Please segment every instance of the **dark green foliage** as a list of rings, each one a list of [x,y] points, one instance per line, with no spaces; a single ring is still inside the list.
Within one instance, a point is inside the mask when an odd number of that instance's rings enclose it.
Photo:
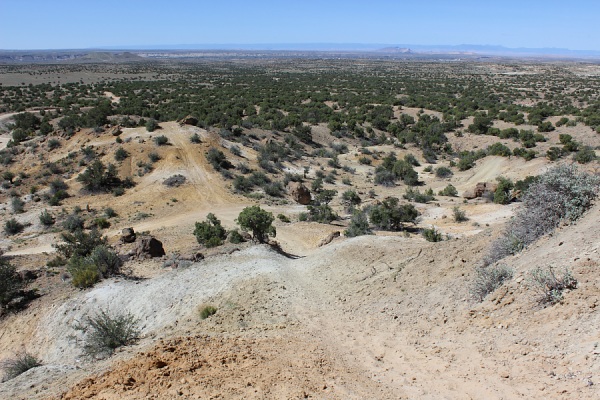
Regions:
[[[469,125],[468,130],[469,132],[477,134],[487,134],[488,130],[492,125],[493,119],[483,114],[478,114],[474,119],[473,124]]]
[[[194,134],[190,136],[190,142],[196,144],[201,143],[201,139],[199,135],[196,133],[194,133]]]
[[[4,380],[10,380],[18,376],[31,369],[42,365],[34,356],[26,352],[18,353],[12,358],[0,362],[0,367],[5,371]]]
[[[51,214],[46,210],[44,210],[39,216],[40,223],[45,226],[51,226],[55,224],[55,219],[52,214]]]
[[[112,190],[120,186],[124,186],[125,182],[120,179],[117,175],[116,167],[112,164],[108,164],[108,167],[103,164],[100,160],[94,160],[90,166],[88,166],[84,172],[77,176],[77,180],[82,183],[87,190],[94,192],[102,191],[107,192]]]
[[[511,199],[510,193],[514,186],[513,182],[509,179],[502,177],[497,177],[498,185],[494,193],[494,203],[501,204],[508,204]]]
[[[267,240],[268,236],[276,237],[276,231],[272,224],[274,220],[273,214],[262,209],[257,205],[243,208],[236,221],[244,231],[251,231],[254,240],[260,243],[263,243]]]
[[[159,126],[156,120],[152,119],[150,119],[145,123],[145,127],[148,132],[154,132]]]
[[[67,266],[67,270],[71,276],[71,281],[72,285],[78,288],[83,289],[91,287],[101,280],[101,276],[98,269],[91,259],[82,257],[74,256],[69,259]]]
[[[11,171],[4,171],[2,175],[2,178],[7,181],[9,181],[12,185],[14,178],[17,176]]]
[[[72,233],[78,230],[82,230],[84,226],[84,222],[83,218],[78,215],[74,213],[68,215],[65,219],[62,224],[63,228],[67,230]]]
[[[487,150],[487,154],[490,155],[508,157],[512,155],[512,151],[506,146],[499,142],[498,142],[488,146]]]
[[[17,296],[24,287],[24,283],[16,271],[16,267],[11,264],[0,254],[0,307],[5,307]]]
[[[317,205],[311,205],[307,206],[308,212],[308,220],[314,222],[324,223],[326,224],[330,223],[335,220],[339,219],[339,216],[333,211],[329,205],[325,204],[319,204]]]
[[[200,310],[200,317],[202,320],[206,319],[215,314],[216,314],[217,310],[217,308],[213,306],[209,305],[205,306]]]
[[[163,135],[159,135],[161,136],[157,136],[153,139],[156,145],[161,146],[169,144],[169,141],[167,137]]]
[[[550,121],[545,121],[538,125],[538,131],[541,132],[550,132],[555,130],[555,128]]]
[[[245,241],[244,237],[240,234],[238,230],[236,229],[237,230],[232,230],[229,234],[228,238],[230,243],[237,244],[245,242]]]
[[[430,188],[423,193],[420,192],[419,189],[408,188],[402,198],[412,201],[425,204],[435,199],[433,194],[433,190]]]
[[[129,154],[123,147],[119,147],[115,152],[114,156],[115,160],[119,162],[125,160],[128,156],[129,158]]]
[[[342,195],[342,203],[347,211],[353,210],[356,206],[360,205],[362,201],[359,195],[353,190],[346,190]]]
[[[119,274],[122,265],[122,261],[116,253],[111,248],[106,245],[100,245],[95,247],[87,258],[97,269],[101,277],[104,278]]]
[[[214,214],[210,213],[206,216],[206,221],[202,222],[196,222],[194,231],[193,233],[199,243],[207,247],[215,247],[221,245],[227,236],[226,230],[222,226],[220,220],[218,220]]]
[[[420,166],[420,164],[419,162],[414,155],[409,153],[405,155],[404,160],[406,162],[413,166]]]
[[[432,242],[439,242],[443,240],[442,234],[434,227],[429,228],[425,228],[421,230],[422,235],[427,241]]]
[[[83,321],[76,326],[76,329],[80,330],[86,333],[83,349],[84,355],[93,359],[103,358],[112,355],[114,351],[120,347],[129,345],[136,342],[140,333],[139,324],[139,320],[129,313],[121,313],[111,316],[107,310],[100,309],[97,315],[85,317]]]
[[[591,147],[587,146],[584,146],[578,151],[574,154],[573,159],[579,163],[582,164],[586,164],[592,161],[593,161],[597,158],[594,151]]]
[[[376,172],[374,182],[375,184],[383,186],[388,187],[394,186],[397,178],[395,174],[391,171],[385,169],[381,169],[377,171]]]
[[[286,215],[282,214],[278,214],[277,217],[279,220],[285,223],[289,223],[291,222],[289,218]]]
[[[453,208],[453,213],[454,221],[457,222],[463,222],[468,220],[468,219],[464,210],[460,209],[460,207],[456,206],[455,206]]]
[[[372,206],[369,211],[369,218],[372,224],[379,229],[393,231],[398,231],[403,229],[403,223],[414,223],[416,220],[419,214],[415,207],[411,204],[399,204],[399,199],[392,197],[387,197],[381,203]]]
[[[48,150],[51,151],[61,147],[61,143],[60,140],[54,138],[49,140],[47,146],[48,146]]]
[[[96,229],[92,229],[89,234],[81,230],[78,230],[72,233],[62,233],[61,236],[63,243],[55,245],[54,246],[59,254],[68,259],[73,256],[85,257],[91,254],[95,248],[101,245],[107,245],[107,239],[101,235],[101,233]]]
[[[448,184],[445,188],[437,193],[441,196],[457,197],[458,196],[458,192],[456,188],[451,184]]]
[[[96,217],[98,218],[94,218],[91,224],[99,229],[106,229],[110,227],[112,225],[111,224],[106,218],[102,217]]]
[[[227,170],[233,168],[233,166],[226,158],[225,154],[221,151],[213,147],[211,147],[206,154],[207,161],[212,165],[215,170],[219,171],[223,169]]]
[[[561,148],[552,146],[549,149],[546,153],[546,157],[551,161],[556,161],[557,159],[562,158],[565,154],[566,152]]]
[[[13,197],[11,200],[11,206],[13,210],[13,213],[18,214],[23,213],[25,204],[23,200],[22,200],[18,197]]]
[[[435,173],[436,177],[441,178],[447,178],[452,176],[453,174],[452,170],[449,168],[442,166],[435,168]]]
[[[372,234],[372,231],[370,227],[366,211],[356,211],[353,215],[347,230],[344,231],[344,235],[347,237],[353,237],[365,235]]]
[[[14,235],[23,231],[25,227],[25,226],[18,221],[14,218],[6,220],[4,227],[4,230],[7,235]]]

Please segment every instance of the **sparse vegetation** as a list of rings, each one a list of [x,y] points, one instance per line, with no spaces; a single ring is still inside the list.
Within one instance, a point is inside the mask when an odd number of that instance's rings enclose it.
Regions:
[[[101,309],[96,315],[84,317],[86,318],[74,327],[85,333],[85,341],[83,347],[83,354],[87,357],[93,359],[105,358],[113,354],[115,350],[121,347],[133,344],[137,341],[140,331],[139,326],[139,321],[132,313],[117,313],[113,316],[107,310]]]
[[[499,265],[494,265],[482,266],[476,269],[474,282],[470,293],[479,301],[483,301],[486,296],[494,291],[502,285],[506,281],[512,279],[515,270],[505,265],[501,264]]]
[[[7,235],[14,235],[19,233],[23,231],[25,227],[25,226],[14,218],[13,218],[6,220],[6,221],[4,225],[4,230]]]
[[[211,305],[207,305],[203,307],[202,307],[200,311],[200,317],[202,320],[206,319],[215,314],[216,314],[217,310],[217,308]]]
[[[562,272],[558,272],[552,267],[538,267],[530,272],[530,282],[533,288],[541,295],[540,302],[543,303],[555,304],[562,301],[564,291],[575,289],[578,283],[572,273],[568,268],[564,268]]]
[[[427,241],[432,242],[439,242],[443,240],[442,234],[434,227],[429,228],[425,228],[421,230],[422,235]]]
[[[22,374],[31,369],[42,365],[39,360],[29,353],[23,351],[18,353],[13,357],[0,362],[0,367],[5,371],[4,381],[10,380]]]

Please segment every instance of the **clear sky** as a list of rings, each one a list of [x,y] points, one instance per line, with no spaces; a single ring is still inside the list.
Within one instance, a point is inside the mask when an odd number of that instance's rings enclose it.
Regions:
[[[0,49],[52,49],[104,47],[108,46],[123,47],[138,45],[299,43],[362,43],[440,45],[474,44],[513,47],[554,47],[600,51],[600,0],[381,0],[281,0],[188,0],[0,0]]]

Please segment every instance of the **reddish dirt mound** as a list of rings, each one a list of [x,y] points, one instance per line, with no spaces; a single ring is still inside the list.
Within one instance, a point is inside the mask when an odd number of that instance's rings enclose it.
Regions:
[[[348,384],[352,385],[352,380],[343,378],[345,370],[335,365],[335,361],[328,358],[323,350],[310,343],[293,338],[245,339],[239,338],[218,338],[202,335],[162,341],[151,351],[140,354],[129,361],[116,364],[113,369],[99,376],[85,379],[59,398],[64,399],[94,398],[99,399],[154,399],[177,398],[183,399],[212,398],[242,399],[269,398],[305,398],[312,397],[345,398],[361,397],[367,393],[352,394],[342,388]]]

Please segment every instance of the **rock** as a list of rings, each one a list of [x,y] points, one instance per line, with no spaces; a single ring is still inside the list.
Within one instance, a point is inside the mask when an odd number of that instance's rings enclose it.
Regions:
[[[135,234],[133,227],[128,227],[130,228],[125,228],[122,230],[121,241],[124,243],[131,243],[135,242],[136,238],[136,232]]]
[[[186,177],[180,174],[176,174],[168,178],[163,181],[163,184],[170,187],[178,187],[185,183],[186,181]]]
[[[107,133],[112,135],[113,136],[119,136],[122,132],[122,127],[119,125],[117,125],[112,127],[107,130]]]
[[[305,205],[310,204],[311,200],[311,195],[309,189],[305,187],[302,183],[296,182],[290,182],[287,189],[293,200],[300,204]]]
[[[137,245],[135,250],[137,258],[148,258],[161,257],[166,254],[162,243],[157,239],[151,236],[145,236],[140,239]]]
[[[318,246],[320,247],[326,245],[330,243],[336,238],[341,236],[341,232],[339,231],[333,231],[335,232],[331,232],[328,236],[321,240],[321,241]]]
[[[191,125],[196,126],[198,123],[198,119],[190,115],[188,115],[177,122],[181,125]]]
[[[493,194],[497,188],[497,184],[488,182],[480,182],[476,184],[475,189],[468,190],[464,192],[462,197],[468,199],[473,199],[488,196]]]

